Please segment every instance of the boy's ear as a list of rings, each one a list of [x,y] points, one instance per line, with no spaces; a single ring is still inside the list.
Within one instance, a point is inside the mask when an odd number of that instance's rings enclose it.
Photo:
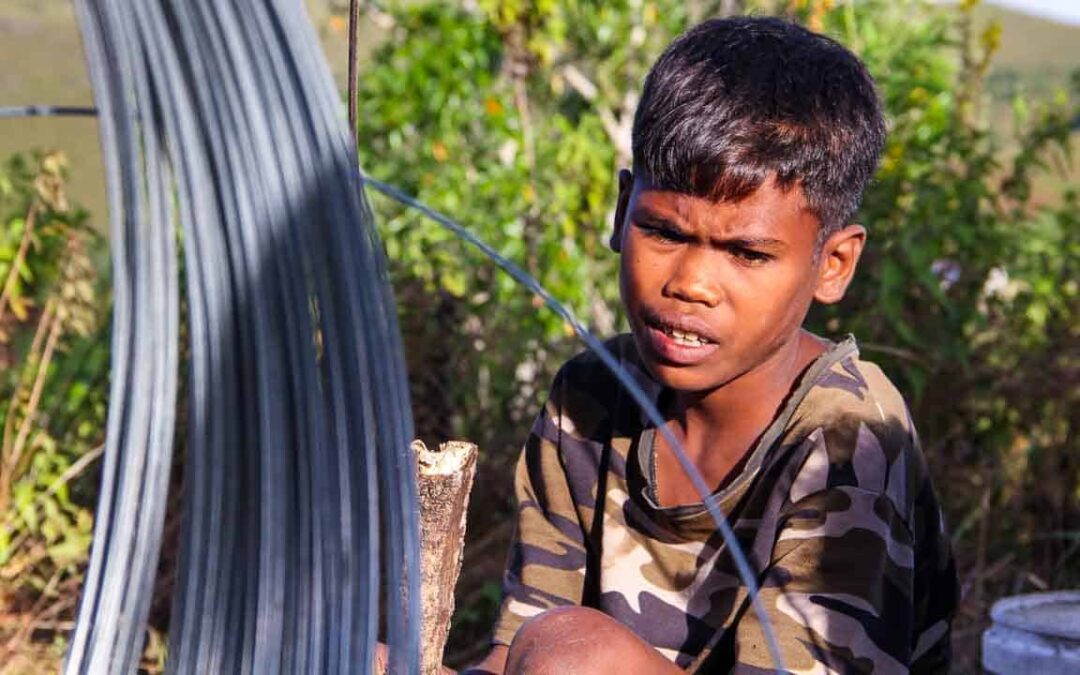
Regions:
[[[621,238],[627,215],[630,197],[633,189],[634,179],[633,173],[626,169],[621,169],[618,175],[618,195],[613,224],[613,231],[609,243],[610,248],[617,253],[621,252]]]
[[[866,241],[867,232],[861,225],[853,224],[845,227],[829,236],[823,244],[819,253],[818,276],[814,299],[823,304],[833,304],[842,299],[853,276]]]

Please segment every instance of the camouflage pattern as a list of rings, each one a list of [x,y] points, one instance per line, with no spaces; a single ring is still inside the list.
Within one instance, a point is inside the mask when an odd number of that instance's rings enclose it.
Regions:
[[[762,436],[740,475],[716,494],[762,584],[761,597],[790,673],[947,672],[950,655],[949,630],[958,595],[956,576],[939,508],[904,400],[876,365],[861,361],[853,338],[835,345],[809,367],[778,417]],[[582,605],[597,608],[629,627],[680,667],[699,672],[773,672],[761,626],[719,533],[702,506],[658,507],[652,480],[654,428],[597,359],[586,353],[566,363],[556,378],[548,401],[533,427],[517,467],[518,524],[504,579],[504,598],[492,641],[508,645],[523,621],[557,605]],[[607,345],[655,398],[662,390],[643,370],[630,335],[612,339]]]

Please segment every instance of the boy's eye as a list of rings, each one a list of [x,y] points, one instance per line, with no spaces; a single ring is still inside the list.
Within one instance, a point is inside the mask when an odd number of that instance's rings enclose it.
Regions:
[[[639,224],[638,227],[648,237],[662,243],[677,243],[686,240],[679,232],[668,228]]]
[[[739,247],[731,249],[732,254],[740,263],[748,265],[758,265],[769,261],[773,259],[772,255],[754,249]]]

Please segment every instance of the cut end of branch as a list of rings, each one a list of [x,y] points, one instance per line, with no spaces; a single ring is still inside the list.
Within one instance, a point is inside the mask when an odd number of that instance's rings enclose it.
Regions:
[[[422,476],[444,476],[456,474],[468,468],[471,463],[475,462],[478,452],[477,446],[471,443],[459,441],[451,441],[440,445],[439,450],[429,450],[422,441],[417,440],[412,443],[412,448],[418,459],[419,471]]]

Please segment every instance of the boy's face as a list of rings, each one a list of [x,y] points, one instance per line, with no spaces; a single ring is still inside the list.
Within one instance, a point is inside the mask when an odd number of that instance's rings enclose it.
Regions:
[[[801,325],[813,299],[827,304],[841,299],[853,273],[865,239],[865,230],[853,224],[833,234],[817,252],[818,220],[808,209],[801,189],[781,190],[770,180],[750,196],[736,203],[714,201],[652,186],[647,176],[634,177],[627,171],[620,173],[620,192],[611,247],[621,254],[621,295],[639,351],[651,374],[667,387],[685,391],[703,392],[720,387],[766,364],[799,336]]]

